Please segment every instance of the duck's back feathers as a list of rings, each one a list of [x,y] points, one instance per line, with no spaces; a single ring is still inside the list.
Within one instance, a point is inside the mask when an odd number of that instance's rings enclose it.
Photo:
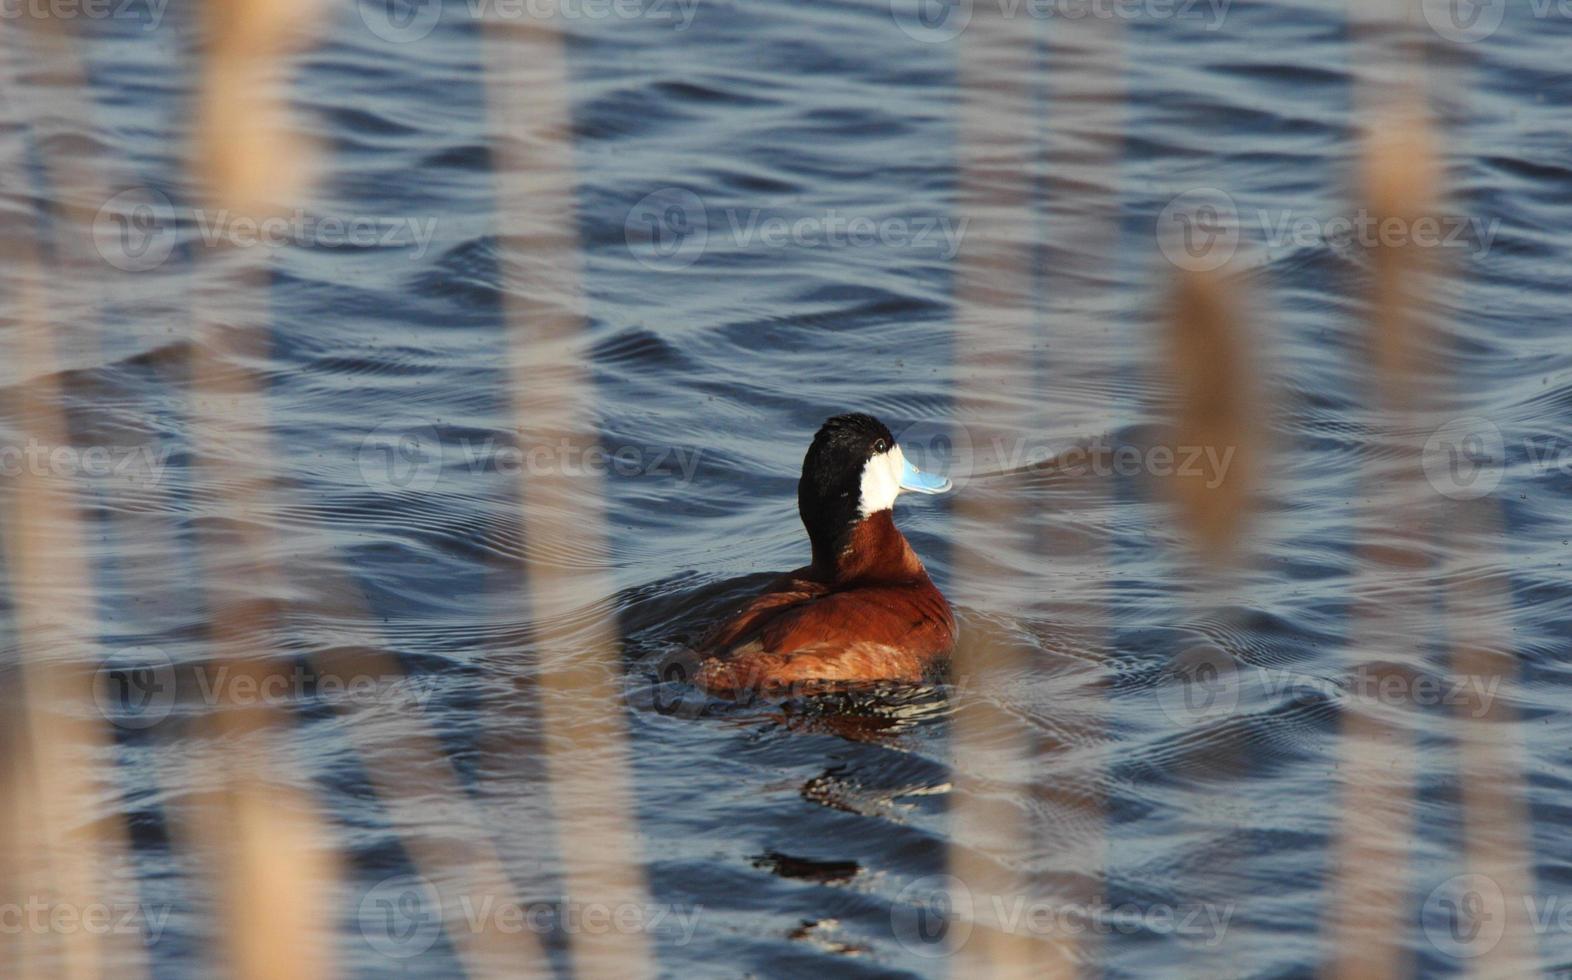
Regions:
[[[899,584],[861,586],[840,590],[792,575],[780,580],[780,586],[761,595],[702,644],[700,654],[710,658],[701,667],[697,682],[715,692],[731,692],[812,681],[920,680],[931,662],[952,649],[956,629],[948,603],[927,579]]]

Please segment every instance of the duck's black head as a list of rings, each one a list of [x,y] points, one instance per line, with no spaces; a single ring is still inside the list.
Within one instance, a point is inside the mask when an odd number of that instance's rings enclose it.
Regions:
[[[874,416],[853,412],[827,419],[817,432],[805,456],[798,488],[799,512],[812,543],[814,564],[830,568],[848,533],[864,518],[891,507],[902,489],[934,494],[950,489],[949,481],[922,473],[906,461],[890,430]]]

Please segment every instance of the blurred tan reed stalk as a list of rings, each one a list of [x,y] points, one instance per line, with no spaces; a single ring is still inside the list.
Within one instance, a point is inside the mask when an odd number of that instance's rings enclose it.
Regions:
[[[1422,397],[1434,388],[1439,371],[1432,352],[1433,340],[1426,328],[1427,275],[1435,272],[1429,251],[1411,245],[1379,246],[1372,252],[1373,286],[1370,345],[1378,394],[1392,422],[1413,422],[1415,413],[1435,403]],[[1410,227],[1423,218],[1434,216],[1441,193],[1436,138],[1423,105],[1416,101],[1397,105],[1370,130],[1363,174],[1365,201],[1382,224],[1392,219]],[[1417,446],[1403,446],[1417,459]]]
[[[1375,247],[1369,333],[1378,420],[1374,437],[1397,453],[1398,465],[1368,466],[1361,479],[1372,496],[1357,555],[1349,669],[1370,667],[1401,682],[1418,670],[1426,549],[1413,509],[1422,490],[1418,454],[1405,444],[1403,433],[1414,428],[1414,398],[1421,377],[1423,313],[1414,293],[1425,259],[1412,244]],[[1327,973],[1350,978],[1395,976],[1410,969],[1402,939],[1411,920],[1409,854],[1416,761],[1410,722],[1395,709],[1371,699],[1350,698],[1339,740],[1340,828],[1334,848]],[[1435,183],[1413,176],[1434,173],[1433,142],[1417,105],[1370,121],[1365,143],[1362,199],[1374,218],[1411,219],[1434,210]]]
[[[225,976],[243,980],[282,980],[286,978],[326,978],[336,975],[331,952],[340,911],[330,884],[339,878],[336,855],[309,800],[281,786],[264,783],[255,772],[228,773],[218,794],[203,799],[193,821],[203,856],[213,863],[221,892],[216,896],[221,913],[218,921],[224,952]]]
[[[1033,74],[1024,67],[1001,85],[995,62],[1030,60],[1036,43],[986,5],[977,9],[960,48],[959,75],[957,211],[970,228],[966,245],[956,257],[954,288],[957,375],[1009,376],[1009,361],[1030,343],[1034,270],[1032,248],[1033,203],[1020,174],[1031,170],[1034,152],[1029,121],[1021,117]],[[999,731],[1017,732],[1017,722],[991,698],[969,696],[958,705],[951,726],[952,770],[955,774],[948,872],[959,882],[951,907],[974,921],[972,928],[952,922],[946,940],[964,939],[949,965],[953,976],[1073,976],[1073,952],[1065,940],[1038,950],[1030,937],[1005,932],[991,913],[993,895],[1007,899],[1026,894],[1030,884],[1013,862],[1028,849],[1033,828],[1013,806],[994,799],[977,775],[1003,772],[1020,779],[1031,750],[1023,737],[999,746]],[[985,689],[989,678],[1016,674],[1022,655],[1013,645],[987,642],[983,636],[962,636],[953,657],[952,672],[967,688]],[[1017,529],[1025,516],[1007,496],[985,517],[964,493],[956,499],[956,520],[991,520],[998,529]],[[962,426],[996,422],[994,405],[962,395],[956,400]],[[957,550],[955,565],[957,589],[987,580],[987,565]]]
[[[468,977],[538,976],[550,971],[534,934],[505,932],[493,916],[478,928],[456,914],[462,908],[519,907],[515,890],[488,837],[494,828],[460,785],[445,752],[417,710],[402,716],[398,738],[388,740],[386,727],[373,730],[350,706],[345,728],[417,874],[436,890],[442,919]],[[217,205],[237,214],[266,212],[301,194],[312,154],[312,144],[290,128],[274,75],[311,12],[311,0],[280,4],[267,0],[230,1],[213,7],[207,72],[204,81],[196,166]],[[232,513],[247,518],[232,524],[233,544],[252,557],[250,582],[275,580],[280,571],[268,556],[275,496],[263,385],[243,364],[263,358],[270,335],[261,316],[266,309],[263,269],[241,267],[239,302],[219,303],[213,294],[194,353],[193,379],[212,439],[206,446],[214,488],[225,494]],[[225,895],[239,899],[259,886],[273,886],[264,894],[283,900],[293,892],[302,904],[331,884],[332,863],[293,848],[276,853],[303,855],[293,881],[273,863],[264,879],[257,859],[290,842],[329,841],[321,826],[313,826],[305,801],[288,801],[271,812],[288,818],[278,832],[257,788],[266,777],[260,772],[229,784],[227,810],[252,813],[235,824],[259,836],[232,844],[236,857],[223,863]],[[249,977],[305,975],[284,961],[269,958],[269,927],[284,911],[228,916],[234,959]],[[352,628],[356,635],[336,649],[332,664],[318,660],[318,670],[391,682],[403,674],[397,659],[383,652],[374,630]],[[324,611],[343,624],[371,624],[370,610],[341,563],[339,583],[318,583]],[[215,617],[215,626],[232,628],[230,652],[243,658],[248,638],[262,635],[274,611],[238,605]],[[437,800],[453,814],[444,837],[430,835],[429,807]],[[334,972],[324,946],[306,952],[323,977]],[[274,720],[245,718],[231,710],[226,724],[243,729]],[[247,326],[232,324],[249,309],[257,319]],[[300,939],[324,944],[329,938],[319,930]],[[241,670],[271,670],[242,660]]]
[[[100,817],[104,797],[114,794],[113,746],[94,706],[93,675],[78,667],[98,647],[97,612],[85,555],[88,539],[76,489],[68,476],[24,468],[10,483],[5,541],[13,620],[20,654],[23,710],[9,724],[17,739],[8,762],[6,834],[0,865],[5,899],[25,908],[36,902],[62,910],[79,922],[97,904],[134,899],[112,879],[129,868],[127,831],[119,816]],[[71,444],[54,351],[51,324],[39,297],[43,272],[30,245],[7,238],[2,252],[16,319],[7,325],[8,388],[18,393],[7,414],[18,420],[19,435],[51,447]],[[97,978],[113,972],[134,977],[146,973],[146,964],[134,935],[86,929],[51,929],[47,932],[25,927],[17,936],[14,976]]]
[[[1037,421],[1081,438],[1111,434],[1118,426],[1120,410],[1114,392],[1122,339],[1103,313],[1110,271],[1118,267],[1121,164],[1130,102],[1126,91],[1128,39],[1122,18],[1087,17],[1056,20],[1044,36],[1042,121],[1045,224],[1039,237],[1049,248],[1037,269],[1047,352],[1035,392],[1042,405]],[[1075,650],[1053,669],[1067,683],[1052,730],[1039,730],[1030,749],[1035,781],[1031,837],[1034,868],[1030,891],[1073,907],[1091,907],[1107,889],[1107,829],[1102,790],[1110,761],[1105,731],[1109,615],[1103,601],[1108,580],[1107,521],[1116,490],[1111,482],[1085,470],[1073,473],[1055,493],[1058,513],[1035,518],[1038,587],[1047,601],[1040,610],[1062,626]],[[1033,975],[1088,972],[1101,955],[1095,930],[1057,933],[1051,938],[1066,956],[1037,954]]]
[[[1178,467],[1163,478],[1159,487],[1172,506],[1176,525],[1189,548],[1179,559],[1187,581],[1198,583],[1197,594],[1176,596],[1174,607],[1203,622],[1228,622],[1239,599],[1233,590],[1249,557],[1243,542],[1256,503],[1257,483],[1264,448],[1255,360],[1244,310],[1249,307],[1242,284],[1225,266],[1218,271],[1181,273],[1170,300],[1159,375],[1172,386],[1171,427],[1165,440],[1178,459],[1198,448],[1228,462],[1222,473],[1188,471]],[[1219,882],[1239,879],[1238,867],[1250,854],[1236,844],[1238,831],[1213,819],[1197,822],[1194,832],[1198,840],[1224,835],[1220,843],[1208,845],[1194,874],[1187,875],[1181,887],[1184,900],[1197,906],[1231,898],[1219,893]],[[1244,772],[1249,763],[1247,743],[1235,737],[1211,738],[1206,751],[1207,779],[1224,780]],[[1175,962],[1185,964],[1187,975],[1213,976],[1230,962],[1227,943],[1215,947],[1186,950]],[[1178,677],[1177,683],[1197,683],[1197,676]]]
[[[632,791],[622,693],[619,636],[610,613],[576,625],[572,619],[587,597],[611,595],[602,487],[595,477],[533,472],[520,486],[525,571],[537,657],[541,728],[550,734],[543,743],[569,900],[640,905],[646,897]],[[486,23],[484,40],[489,117],[495,148],[499,235],[503,247],[504,283],[522,283],[504,292],[509,369],[518,437],[523,445],[591,444],[594,434],[594,383],[585,367],[587,343],[580,246],[573,203],[576,195],[567,68],[561,32],[548,20],[514,22],[493,18]],[[610,929],[604,935],[576,935],[572,953],[577,975],[642,977],[653,968],[645,935]],[[584,557],[575,568],[553,557],[568,554]]]
[[[1418,664],[1423,596],[1417,581],[1426,562],[1414,512],[1421,486],[1417,455],[1399,433],[1414,422],[1414,397],[1423,372],[1423,322],[1417,289],[1425,258],[1411,246],[1378,246],[1371,254],[1373,278],[1366,340],[1370,358],[1369,397],[1378,418],[1371,437],[1385,452],[1367,455],[1359,478],[1365,498],[1357,551],[1347,669],[1371,669],[1402,682]],[[1325,957],[1322,972],[1330,977],[1373,978],[1398,975],[1411,967],[1401,941],[1410,922],[1408,837],[1414,813],[1415,747],[1408,721],[1394,709],[1365,698],[1347,700],[1337,743],[1339,790],[1338,831],[1333,845],[1331,893],[1324,917]],[[1407,0],[1378,0],[1350,6],[1356,121],[1365,128],[1356,198],[1377,220],[1429,213],[1439,190],[1433,137],[1424,113],[1424,67],[1406,24],[1418,8]]]
[[[274,540],[279,531],[266,386],[251,365],[265,361],[271,338],[267,317],[265,260],[234,250],[205,255],[194,294],[196,330],[191,352],[192,482],[198,496],[212,501],[213,514],[199,535],[213,662],[260,683],[286,669],[267,639],[278,623],[277,602],[283,591]],[[203,854],[212,855],[224,942],[218,954],[229,975],[251,980],[324,980],[334,974],[332,935],[321,923],[329,921],[337,871],[327,849],[332,839],[307,801],[289,789],[277,759],[282,723],[264,702],[236,704],[227,683],[210,732],[220,748],[224,784],[188,829]],[[278,78],[293,38],[312,12],[307,0],[211,0],[203,5],[204,51],[191,170],[209,204],[238,216],[258,217],[299,194],[305,149],[287,124]]]
[[[982,385],[975,394],[963,386],[957,398],[957,415],[969,431],[1039,432],[1041,402],[1052,406],[1056,421],[1080,435],[1106,432],[1108,415],[1084,410],[1098,398],[1079,397],[1098,387],[1104,336],[1081,306],[1089,296],[1088,280],[1113,242],[1113,201],[1102,190],[1102,171],[1119,152],[1118,123],[1124,105],[1118,80],[1123,53],[1118,25],[1103,19],[1056,23],[1047,60],[1057,66],[1044,104],[1037,100],[1039,40],[995,7],[979,5],[959,43],[958,208],[970,231],[955,264],[956,374],[1018,384],[1013,401]],[[1007,493],[986,501],[961,493],[955,503],[958,522],[992,525],[1000,534],[1032,537],[1039,552],[1053,555],[1042,573],[1041,592],[1053,597],[1086,660],[1054,665],[1053,672],[1082,679],[1077,690],[1090,692],[1056,733],[1026,731],[994,687],[1030,670],[1022,651],[979,630],[963,634],[953,662],[954,675],[970,693],[959,701],[952,727],[954,793],[950,872],[960,882],[955,907],[973,909],[974,924],[950,966],[956,976],[1068,977],[1092,957],[1089,933],[1029,934],[1005,929],[995,903],[1027,897],[1090,905],[1101,885],[1105,840],[1101,802],[1096,792],[1100,673],[1085,664],[1099,660],[1101,612],[1083,590],[1096,590],[1100,534],[1076,525],[1108,492],[1084,477],[1071,477],[1062,489],[1067,518],[1048,527]],[[1038,205],[1029,175],[1039,170],[1036,107],[1047,105],[1047,165],[1055,257],[1044,270],[1037,267]],[[956,550],[956,591],[986,593],[997,568],[975,549]],[[1036,308],[1038,295],[1048,296],[1052,367],[1040,378],[1021,371],[1020,353],[1031,348],[1043,316]],[[1036,820],[990,794],[983,773],[1027,781]]]
[[[1454,714],[1452,728],[1458,744],[1464,832],[1462,872],[1483,875],[1499,889],[1503,907],[1489,909],[1502,915],[1501,939],[1465,963],[1468,976],[1529,976],[1549,969],[1542,961],[1529,902],[1536,891],[1526,773],[1530,757],[1522,741],[1522,726],[1514,704],[1519,668],[1511,620],[1513,605],[1507,568],[1503,511],[1498,498],[1492,495],[1475,500],[1448,500],[1439,508],[1449,563],[1443,571],[1444,622],[1452,677],[1472,679],[1471,696]],[[1466,105],[1470,74],[1437,73],[1432,84],[1460,88],[1437,96]],[[1430,419],[1439,422],[1464,410],[1454,398],[1435,407]],[[1432,169],[1417,176],[1439,187],[1441,159],[1437,156]]]
[[[137,898],[126,872],[130,865],[128,831],[119,815],[96,817],[101,801],[114,792],[113,741],[94,707],[93,675],[79,669],[98,648],[98,614],[86,558],[89,537],[77,485],[66,475],[26,468],[7,482],[4,543],[20,667],[12,717],[6,719],[7,748],[0,860],[0,900],[23,906],[38,900],[81,917],[96,905],[127,903]],[[93,319],[61,318],[52,302],[81,277],[48,277],[39,255],[40,226],[13,222],[0,242],[0,267],[5,270],[12,314],[6,325],[1,386],[11,394],[4,414],[17,421],[17,436],[55,447],[72,444],[60,371],[73,334],[97,336]],[[68,33],[58,19],[32,7],[0,33],[7,93],[19,127],[52,117],[34,101],[66,97],[83,74]],[[10,976],[93,978],[113,973],[133,978],[146,974],[146,958],[136,935],[80,929],[42,933],[25,928],[10,939],[7,972]],[[43,174],[65,218],[81,224],[86,199],[76,175],[56,166]],[[14,159],[5,165],[5,176],[19,187],[28,183],[29,165]],[[51,139],[51,146],[70,145],[75,133]]]
[[[1374,524],[1359,555],[1365,564],[1352,637],[1383,662],[1378,669],[1407,677],[1420,668],[1419,634],[1428,620],[1438,548],[1449,545],[1455,563],[1474,568],[1480,544],[1488,544],[1497,520],[1494,502],[1463,506],[1445,504],[1424,484],[1419,443],[1444,415],[1449,380],[1436,360],[1424,292],[1437,270],[1429,253],[1415,245],[1381,245],[1375,249],[1370,342],[1382,422],[1377,431],[1392,458],[1383,471],[1371,471]],[[1418,914],[1409,890],[1408,832],[1413,810],[1415,743],[1407,722],[1368,700],[1351,705],[1341,740],[1343,805],[1332,916],[1331,974],[1350,977],[1386,977],[1408,966],[1400,936]],[[1501,975],[1533,962],[1532,943],[1520,900],[1533,889],[1527,854],[1527,826],[1521,803],[1521,759],[1512,750],[1506,704],[1495,701],[1484,719],[1459,716],[1467,868],[1487,874],[1504,892],[1507,937],[1469,964],[1486,975]],[[1407,227],[1436,212],[1441,182],[1436,137],[1421,108],[1412,104],[1371,125],[1364,176],[1366,199],[1374,219],[1401,221]],[[1453,676],[1507,678],[1513,671],[1509,653],[1491,647],[1490,638],[1509,635],[1504,623],[1508,600],[1483,577],[1447,575],[1449,604],[1441,627],[1454,652]],[[1428,527],[1439,524],[1460,532],[1441,542]]]
[[[1204,559],[1203,577],[1215,582],[1222,570],[1239,559],[1239,541],[1254,507],[1261,434],[1259,430],[1259,403],[1248,336],[1241,309],[1241,283],[1229,280],[1223,272],[1182,274],[1174,294],[1167,338],[1165,370],[1174,387],[1172,446],[1177,453],[1187,447],[1206,447],[1230,459],[1225,478],[1208,472],[1186,472],[1178,468],[1162,484],[1177,510],[1179,524]]]
[[[194,165],[217,204],[251,216],[280,207],[304,190],[315,148],[290,122],[279,76],[290,52],[307,39],[306,28],[316,22],[320,0],[205,0],[200,4],[206,46],[194,146]]]
[[[221,867],[230,927],[223,931],[230,948],[225,960],[231,975],[256,978],[328,976],[329,968],[320,955],[328,946],[308,939],[332,919],[326,887],[325,858],[308,850],[312,835],[302,830],[294,795],[253,782],[241,788],[232,783],[222,792],[224,819],[203,823],[199,834]],[[33,24],[27,54],[32,60],[29,83],[12,90],[49,103],[50,112],[35,104],[30,120],[51,120],[63,137],[48,141],[42,168],[63,218],[55,227],[50,274],[30,265],[23,274],[28,288],[48,289],[85,307],[87,315],[75,317],[86,356],[107,349],[95,326],[103,300],[91,241],[93,203],[108,200],[108,187],[93,156],[72,148],[75,140],[92,129],[91,113],[82,100],[84,74],[71,33],[48,17]],[[82,729],[47,731],[34,724],[31,743],[45,749],[32,767],[45,786],[12,786],[14,826],[63,827],[87,813],[90,806],[82,799],[70,817],[47,816],[63,785],[91,783],[92,759],[70,758],[60,748],[84,741]],[[98,957],[92,969],[77,961],[69,975],[92,976],[142,972],[141,950],[129,948],[134,937],[115,930],[97,943],[114,947],[113,956]],[[115,509],[114,520],[143,544],[154,535],[167,546],[154,552],[173,554],[176,534],[166,520],[135,507]],[[29,691],[27,716],[46,719],[59,730],[57,706],[63,696],[90,705],[92,690],[64,689],[51,669],[55,683]],[[22,360],[23,377],[53,378],[59,359],[50,362],[36,347]],[[46,415],[62,402],[63,391],[52,385],[28,411]],[[98,824],[120,852],[128,848],[122,824],[116,817]],[[47,433],[37,433],[46,444],[68,445],[63,419]],[[73,586],[92,579],[69,559],[59,561]],[[78,861],[94,861],[96,849],[78,841],[71,851]],[[107,892],[79,895],[73,905],[116,898]],[[74,934],[78,949],[87,948],[94,935],[84,930]],[[31,779],[27,759],[21,759],[15,775]],[[47,328],[58,344],[62,335],[53,321]],[[32,563],[13,558],[13,573]],[[148,579],[173,585],[174,574]],[[66,611],[71,621],[86,622],[88,617]],[[27,837],[11,836],[12,843],[26,845]],[[96,746],[106,761],[108,744]]]
[[[1446,610],[1453,677],[1475,678],[1470,697],[1459,705],[1453,721],[1458,740],[1464,831],[1462,873],[1483,875],[1499,889],[1503,906],[1495,907],[1493,894],[1487,898],[1488,914],[1502,916],[1502,937],[1468,960],[1468,974],[1475,977],[1532,976],[1543,972],[1534,931],[1536,925],[1525,899],[1535,894],[1525,769],[1529,758],[1521,741],[1518,713],[1511,707],[1519,667],[1512,647],[1511,598],[1499,542],[1503,533],[1499,503],[1490,498],[1450,503],[1447,522],[1452,537],[1453,559],[1445,577]]]

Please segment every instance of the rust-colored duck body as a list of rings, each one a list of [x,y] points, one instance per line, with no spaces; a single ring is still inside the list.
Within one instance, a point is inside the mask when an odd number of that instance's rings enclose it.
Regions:
[[[923,565],[893,521],[893,504],[900,491],[939,493],[951,488],[948,480],[920,472],[907,461],[887,428],[870,414],[848,414],[826,420],[805,456],[798,491],[799,510],[812,546],[812,563],[777,579],[707,637],[696,651],[702,659],[696,680],[703,688],[720,695],[884,680],[917,681],[954,647],[956,628],[949,604],[931,581]]]

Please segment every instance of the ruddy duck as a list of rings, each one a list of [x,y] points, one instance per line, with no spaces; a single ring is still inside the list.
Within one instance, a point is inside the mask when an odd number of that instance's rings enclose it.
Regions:
[[[891,432],[873,416],[859,413],[831,417],[819,429],[804,458],[798,489],[798,508],[812,547],[812,564],[781,576],[698,645],[697,684],[714,693],[732,696],[745,691],[881,680],[920,681],[927,667],[952,650],[957,632],[949,604],[931,581],[921,561],[893,523],[892,505],[902,490],[936,495],[952,488],[949,480],[921,472],[905,459]]]

